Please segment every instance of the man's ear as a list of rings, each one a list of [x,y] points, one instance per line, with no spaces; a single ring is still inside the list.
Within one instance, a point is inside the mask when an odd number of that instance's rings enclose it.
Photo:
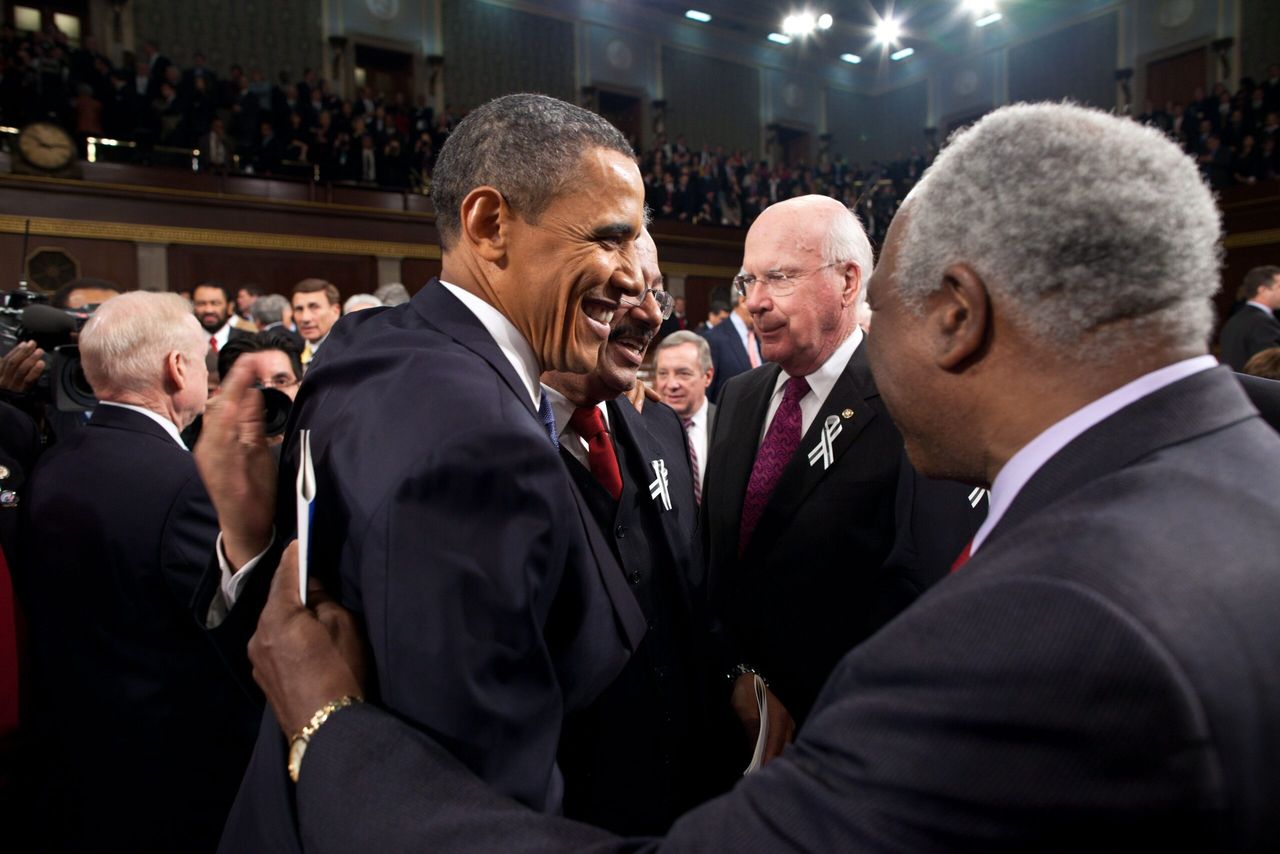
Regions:
[[[191,380],[188,370],[187,361],[183,354],[175,350],[168,353],[165,358],[165,375],[166,385],[175,392],[184,390]]]
[[[843,277],[843,286],[841,296],[842,305],[849,306],[854,304],[863,286],[863,279],[860,267],[852,262],[846,262]]]
[[[505,256],[513,212],[500,192],[493,187],[483,186],[474,189],[465,197],[460,208],[462,236],[484,260],[497,263]]]
[[[936,334],[936,363],[945,370],[956,370],[980,357],[985,351],[991,328],[990,302],[986,286],[980,276],[968,264],[954,264],[944,269],[942,286],[931,298],[930,314]]]

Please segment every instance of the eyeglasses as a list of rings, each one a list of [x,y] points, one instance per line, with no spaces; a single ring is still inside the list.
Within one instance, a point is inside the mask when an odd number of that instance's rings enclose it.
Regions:
[[[835,267],[848,262],[841,261],[827,264],[804,273],[790,273],[779,271],[770,271],[761,279],[749,274],[741,274],[735,277],[732,282],[734,293],[741,298],[746,298],[753,285],[761,282],[765,285],[767,293],[774,298],[791,294],[795,289],[798,281],[828,268]]]
[[[631,299],[624,296],[619,299],[620,303],[629,307],[638,307],[642,305],[647,297],[652,295],[660,311],[663,320],[669,319],[674,309],[674,297],[667,291],[655,288],[647,288],[638,299]]]
[[[285,374],[281,373],[274,376],[265,381],[259,381],[254,383],[253,387],[260,390],[267,388],[271,388],[279,390],[287,389],[299,384],[300,380],[295,377],[291,374]]]

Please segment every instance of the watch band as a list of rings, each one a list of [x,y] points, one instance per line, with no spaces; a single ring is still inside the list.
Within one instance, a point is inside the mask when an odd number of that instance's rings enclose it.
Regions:
[[[341,709],[363,701],[359,696],[346,695],[327,703],[313,714],[308,724],[301,729],[290,741],[288,760],[288,773],[294,783],[298,782],[302,760],[310,740],[331,715]]]

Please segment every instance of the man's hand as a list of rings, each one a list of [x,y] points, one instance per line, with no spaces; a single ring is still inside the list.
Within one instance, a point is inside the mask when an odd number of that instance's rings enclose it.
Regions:
[[[44,351],[38,347],[34,341],[24,341],[15,346],[10,352],[0,359],[0,390],[21,394],[28,392],[46,369],[43,359]]]
[[[766,689],[766,699],[769,722],[769,730],[762,759],[762,764],[779,755],[785,746],[794,740],[795,725],[788,711],[771,690]],[[730,701],[732,709],[743,725],[748,744],[753,747],[758,737],[760,722],[759,710],[757,705],[753,674],[745,674],[738,677],[734,683]]]
[[[276,505],[277,468],[269,452],[263,421],[262,395],[252,387],[256,360],[264,354],[248,353],[238,358],[217,394],[206,407],[201,434],[194,451],[195,461],[218,516],[226,557],[236,571],[270,545]]]
[[[638,412],[642,412],[646,400],[662,401],[659,393],[653,388],[649,386],[641,380],[637,379],[634,384],[631,390],[626,393],[626,397],[633,405]]]
[[[316,711],[331,701],[347,695],[363,696],[366,667],[365,647],[358,627],[351,614],[333,601],[316,579],[308,579],[309,608],[303,605],[298,596],[298,548],[296,540],[286,549],[272,582],[268,599],[248,648],[254,678],[264,692],[286,737],[292,737],[305,726]]]

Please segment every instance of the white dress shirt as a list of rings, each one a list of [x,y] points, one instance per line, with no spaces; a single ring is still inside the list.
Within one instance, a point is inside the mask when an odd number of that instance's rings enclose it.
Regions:
[[[1171,364],[1142,376],[1090,403],[1051,426],[1025,445],[1010,458],[994,479],[989,496],[989,509],[986,519],[973,538],[970,555],[975,554],[1013,502],[1017,495],[1042,466],[1077,437],[1125,407],[1163,388],[1187,377],[1215,367],[1218,363],[1212,356],[1204,355]]]
[[[140,406],[109,401],[100,401],[98,405],[116,407],[136,412],[149,418],[162,427],[175,442],[185,450],[189,450],[181,438],[180,432],[174,422],[160,414]]]
[[[1248,300],[1246,305],[1255,307],[1270,316],[1274,317],[1274,312],[1270,307],[1254,300]]]
[[[589,471],[589,449],[587,440],[579,435],[570,425],[570,419],[577,407],[556,389],[543,385],[542,390],[547,396],[554,414],[560,446],[565,449]],[[602,414],[606,428],[612,432],[607,408],[603,401],[595,406]]]
[[[748,359],[750,362],[750,345],[748,337],[749,330],[745,322],[735,311],[730,311],[729,319],[737,332],[744,350],[748,355]],[[762,356],[759,352],[757,344],[757,355],[760,359],[761,364],[764,361]]]
[[[454,285],[441,281],[441,285],[447,289],[474,315],[494,340],[525,386],[536,410],[540,402],[542,388],[539,382],[541,370],[533,349],[510,320],[487,302]],[[206,625],[211,628],[220,624],[236,601],[251,571],[266,553],[266,549],[249,561],[238,571],[233,572],[222,545],[222,536],[220,532],[216,550],[221,572],[220,595],[215,595],[206,619]]]
[[[799,401],[802,419],[801,437],[807,432],[828,398],[836,382],[845,370],[852,356],[864,338],[860,328],[855,326],[853,331],[818,369],[805,377],[811,387]],[[765,419],[758,438],[758,446],[762,443],[783,400],[785,385],[790,376],[783,370],[778,377]]]
[[[704,398],[702,405],[690,418],[691,423],[686,431],[688,442],[694,450],[697,461],[698,469],[694,474],[701,490],[704,480],[704,476],[707,460],[707,447],[708,439],[707,430],[708,422],[709,402]]]
[[[229,339],[230,332],[233,326],[232,322],[229,318],[216,332],[211,333],[211,337],[216,341],[216,348],[219,353],[225,347]]]

